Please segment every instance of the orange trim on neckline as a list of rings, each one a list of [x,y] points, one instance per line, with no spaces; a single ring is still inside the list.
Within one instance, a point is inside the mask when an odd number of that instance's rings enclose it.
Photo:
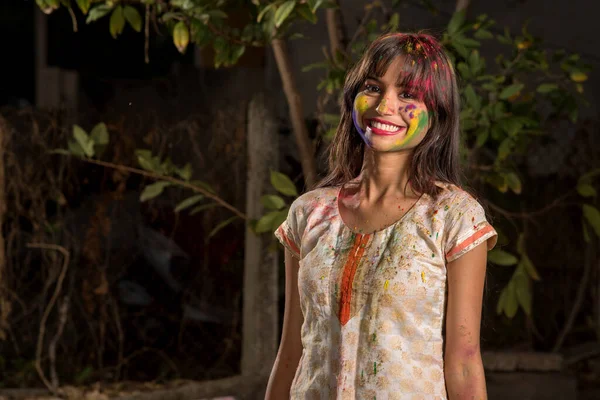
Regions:
[[[370,238],[371,234],[356,234],[356,236],[348,258],[345,264],[342,279],[340,298],[339,319],[341,324],[344,325],[349,321],[351,308],[352,294],[352,289],[355,273],[365,251],[366,245]]]

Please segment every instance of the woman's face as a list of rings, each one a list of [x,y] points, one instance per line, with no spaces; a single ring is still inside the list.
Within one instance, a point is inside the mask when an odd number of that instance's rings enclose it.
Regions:
[[[375,151],[386,152],[402,151],[414,148],[422,141],[430,126],[429,114],[425,104],[421,101],[406,88],[396,86],[399,76],[403,73],[404,57],[397,57],[390,65],[383,77],[368,77],[363,86],[362,91],[357,94],[354,103],[353,118],[355,126],[366,144]]]

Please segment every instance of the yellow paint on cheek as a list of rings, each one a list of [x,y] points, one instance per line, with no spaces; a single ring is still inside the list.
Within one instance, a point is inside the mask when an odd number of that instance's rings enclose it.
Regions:
[[[427,282],[426,275],[424,271],[422,271],[421,274],[421,278],[423,283],[426,283]]]
[[[386,280],[384,284],[384,290],[387,290],[389,285],[389,280]]]
[[[365,113],[369,107],[367,96],[363,94],[358,94],[355,99],[354,106],[358,114],[361,115]]]

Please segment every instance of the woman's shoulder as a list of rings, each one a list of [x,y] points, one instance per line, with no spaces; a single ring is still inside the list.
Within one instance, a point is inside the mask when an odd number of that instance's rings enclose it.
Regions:
[[[335,205],[339,191],[339,187],[325,187],[314,189],[303,194],[296,198],[292,204],[291,209],[294,210],[301,210],[305,213],[308,213],[312,210],[322,207],[330,207]]]
[[[443,182],[436,182],[436,186],[442,190],[432,199],[432,206],[437,208],[440,207],[448,208],[454,206],[470,207],[480,205],[480,203],[474,195],[467,190],[455,184]]]

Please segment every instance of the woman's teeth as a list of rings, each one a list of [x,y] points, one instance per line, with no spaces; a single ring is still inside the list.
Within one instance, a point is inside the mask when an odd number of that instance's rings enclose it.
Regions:
[[[401,128],[400,127],[393,125],[384,124],[373,120],[371,120],[369,125],[372,127],[389,132],[393,132],[397,131]]]

